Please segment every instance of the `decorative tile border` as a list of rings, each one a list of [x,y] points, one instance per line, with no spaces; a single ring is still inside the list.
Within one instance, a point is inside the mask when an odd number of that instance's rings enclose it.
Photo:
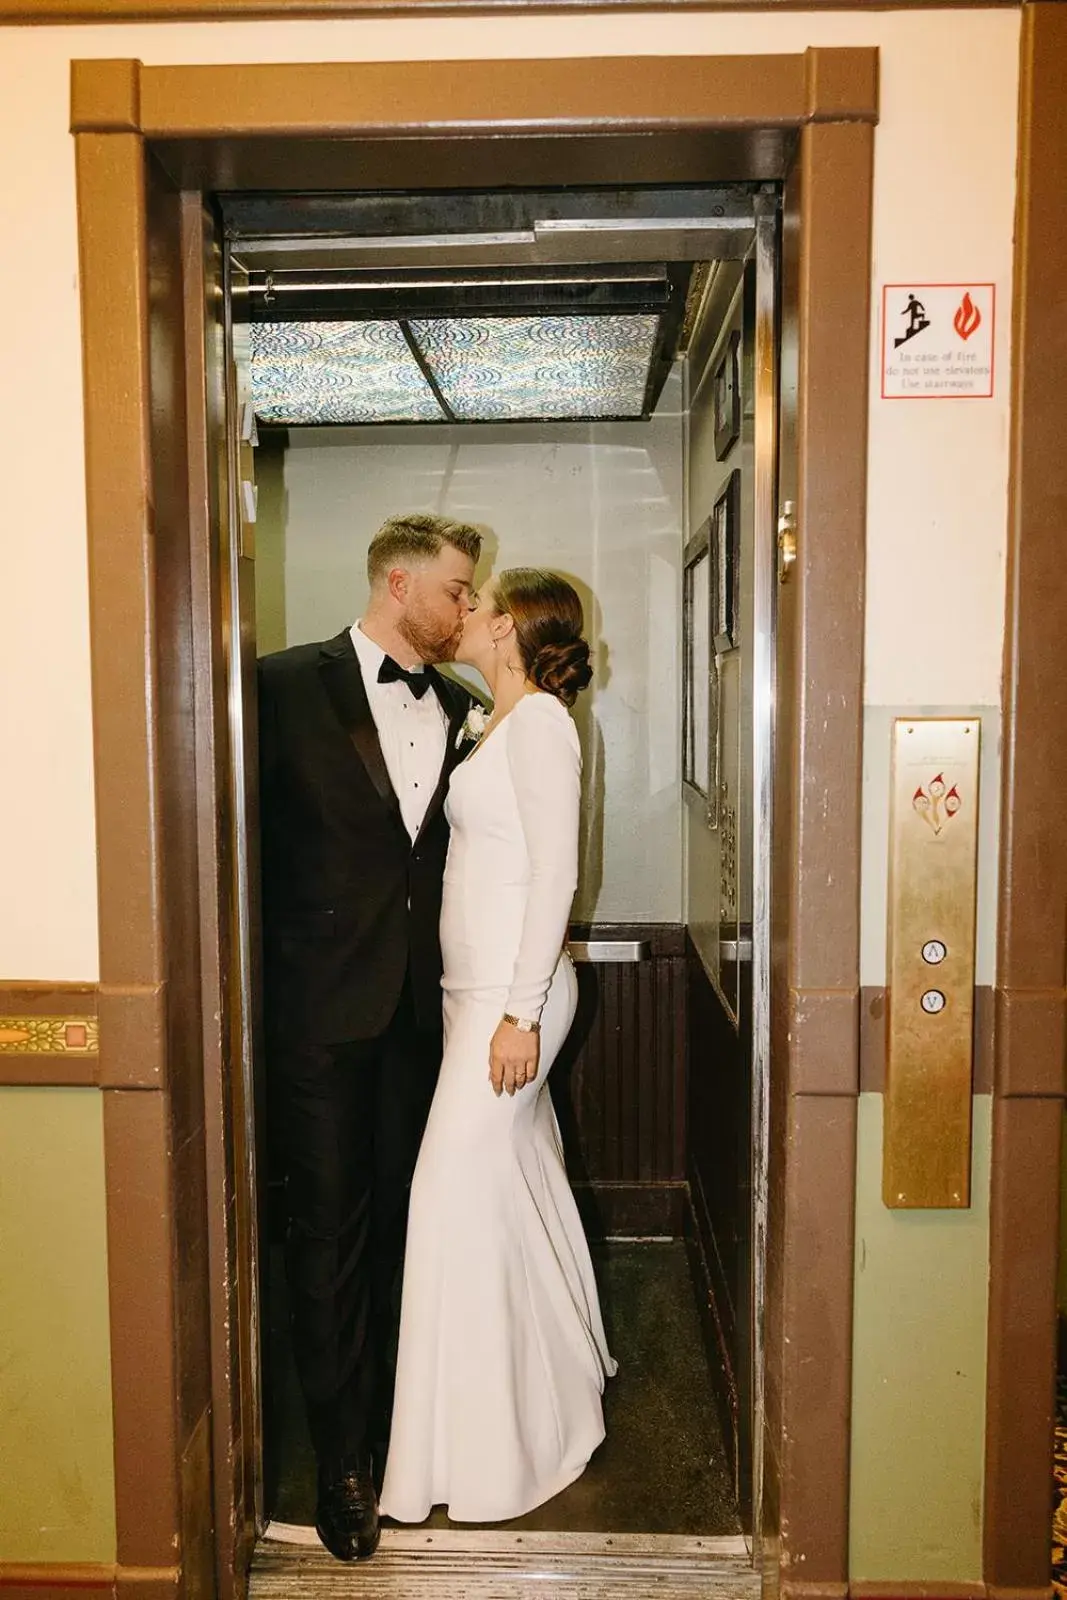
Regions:
[[[0,980],[0,1087],[88,1087],[100,1084],[99,996],[96,984],[81,982],[34,982],[22,980]]]
[[[0,1015],[0,1054],[28,1055],[32,1054],[94,1056],[99,1054],[99,1026],[95,1016],[8,1016]]]

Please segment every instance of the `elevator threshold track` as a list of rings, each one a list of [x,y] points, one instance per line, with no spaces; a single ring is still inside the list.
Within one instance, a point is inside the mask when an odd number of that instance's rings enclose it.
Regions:
[[[384,1529],[378,1554],[367,1564],[339,1564],[321,1546],[312,1528],[272,1523],[257,1548],[251,1573],[250,1600],[323,1600],[359,1595],[359,1600],[540,1600],[613,1600],[617,1597],[657,1596],[657,1600],[757,1600],[760,1584],[743,1536],[705,1537],[664,1535],[470,1531],[462,1529]]]

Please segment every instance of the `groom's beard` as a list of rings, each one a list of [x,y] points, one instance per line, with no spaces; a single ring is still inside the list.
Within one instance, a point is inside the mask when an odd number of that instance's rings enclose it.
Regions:
[[[439,620],[430,614],[409,607],[397,624],[397,630],[418,656],[426,663],[438,663],[453,661],[462,635],[462,624],[456,625],[447,633]]]

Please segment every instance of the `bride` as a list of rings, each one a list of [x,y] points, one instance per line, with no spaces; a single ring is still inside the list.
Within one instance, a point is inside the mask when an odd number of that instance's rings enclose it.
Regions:
[[[479,743],[453,774],[446,807],[451,829],[441,922],[445,1040],[442,1067],[412,1187],[404,1277],[395,1404],[380,1510],[400,1522],[422,1522],[437,1504],[455,1521],[484,1522],[518,1518],[575,1481],[604,1436],[601,1396],[615,1365],[607,1350],[590,1257],[567,1176],[547,1079],[575,1015],[576,978],[563,946],[576,882],[581,756],[569,707],[591,678],[580,600],[568,582],[550,572],[512,568],[482,586],[455,658],[478,668],[492,691],[494,709]]]

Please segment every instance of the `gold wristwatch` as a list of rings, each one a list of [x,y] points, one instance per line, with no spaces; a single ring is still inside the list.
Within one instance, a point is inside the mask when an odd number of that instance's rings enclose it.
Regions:
[[[520,1032],[540,1034],[540,1025],[538,1021],[520,1018],[504,1012],[502,1020],[514,1027]]]

